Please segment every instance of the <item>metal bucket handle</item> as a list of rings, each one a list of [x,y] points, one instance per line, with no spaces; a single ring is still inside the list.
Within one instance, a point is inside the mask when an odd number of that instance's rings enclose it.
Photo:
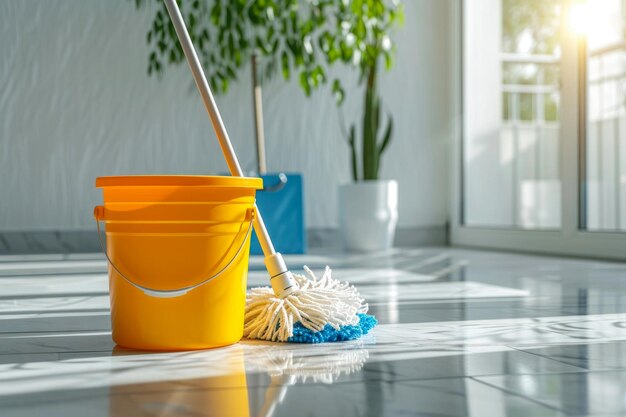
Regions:
[[[248,225],[244,239],[235,254],[223,268],[213,275],[194,285],[178,289],[170,290],[160,290],[147,287],[138,284],[121,272],[113,262],[108,255],[100,227],[100,222],[104,220],[104,212],[105,208],[102,206],[96,206],[94,210],[94,217],[96,221],[100,246],[108,262],[115,271],[127,282],[147,295],[152,297],[161,298],[172,298],[181,296],[213,280],[218,277],[228,269],[231,265],[240,255],[251,233],[254,216],[254,207],[247,210],[246,219],[242,224],[237,236],[239,236],[245,224],[248,223]]]

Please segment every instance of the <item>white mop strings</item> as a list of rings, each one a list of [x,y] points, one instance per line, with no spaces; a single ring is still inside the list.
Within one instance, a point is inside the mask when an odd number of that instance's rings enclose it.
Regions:
[[[287,341],[293,334],[293,325],[298,321],[306,328],[315,332],[323,330],[327,324],[338,330],[342,326],[359,324],[358,314],[365,314],[368,310],[368,306],[361,297],[357,289],[348,283],[332,279],[330,267],[326,267],[323,277],[319,281],[315,275],[307,266],[303,267],[309,277],[298,274],[293,274],[301,288],[283,298],[278,298],[270,287],[253,288],[247,293],[244,332],[244,337],[248,338],[275,341]]]

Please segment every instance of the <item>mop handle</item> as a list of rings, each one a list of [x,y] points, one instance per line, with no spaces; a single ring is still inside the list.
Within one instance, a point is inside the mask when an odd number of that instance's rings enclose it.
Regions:
[[[174,27],[192,73],[194,80],[199,91],[217,137],[224,156],[232,176],[236,176],[243,177],[244,175],[216,104],[214,98],[191,40],[178,6],[175,0],[164,0]],[[255,203],[256,214],[254,217],[254,228],[265,256],[268,257],[276,253],[265,225],[260,213]]]
[[[190,38],[182,16],[175,0],[164,0],[166,6],[181,45],[193,75],[194,80],[199,91],[224,155],[232,176],[244,176],[222,120],[218,109],[201,65]],[[264,263],[270,275],[270,283],[275,295],[283,298],[300,288],[292,273],[288,269],[281,254],[275,251],[267,230],[258,208],[255,203],[256,214],[253,219],[253,224],[260,244],[265,256]]]

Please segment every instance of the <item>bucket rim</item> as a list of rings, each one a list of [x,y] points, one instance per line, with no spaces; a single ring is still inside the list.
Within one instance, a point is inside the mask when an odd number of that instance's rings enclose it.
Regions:
[[[207,186],[237,188],[246,188],[263,189],[263,181],[261,178],[222,176],[188,175],[126,175],[124,176],[109,176],[97,177],[95,184],[96,188],[114,187],[133,187],[156,186]]]

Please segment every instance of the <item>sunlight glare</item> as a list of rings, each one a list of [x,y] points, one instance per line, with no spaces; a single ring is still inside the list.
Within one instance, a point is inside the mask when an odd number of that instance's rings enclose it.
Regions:
[[[582,3],[577,3],[571,6],[569,13],[569,26],[573,32],[577,34],[582,36],[586,36],[589,32],[590,26],[590,21],[588,13],[590,8],[588,2]]]
[[[620,0],[588,0],[583,2],[577,3],[572,6],[569,13],[569,25],[572,31],[587,38],[589,43],[590,47],[599,47],[619,41],[621,33],[617,29],[621,28]]]

